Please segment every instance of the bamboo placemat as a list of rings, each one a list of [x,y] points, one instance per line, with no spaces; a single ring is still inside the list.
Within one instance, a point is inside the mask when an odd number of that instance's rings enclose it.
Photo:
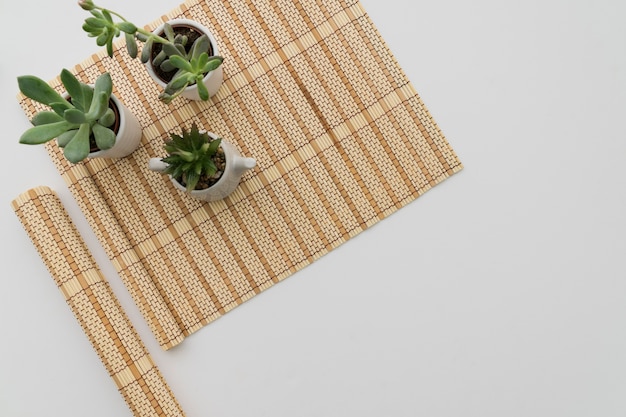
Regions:
[[[49,152],[162,347],[168,349],[193,332],[310,263],[423,194],[427,190],[461,169],[460,162],[358,0],[299,0],[190,0],[145,27],[152,30],[165,19],[181,17],[196,19],[213,31],[224,59],[224,84],[211,102],[191,102],[181,98],[166,106],[157,100],[158,89],[138,60],[131,60],[123,50],[110,59],[103,50],[76,66],[73,71],[90,83],[104,70],[112,74],[116,94],[139,118],[144,130],[141,148],[124,160],[93,160],[75,165],[69,164],[54,145],[48,145]],[[223,201],[203,204],[177,192],[164,176],[147,170],[148,158],[165,156],[161,146],[170,133],[195,123],[232,141],[247,156],[257,158],[257,167],[246,174],[237,192]],[[39,107],[21,96],[20,101],[28,117]],[[58,78],[50,83],[60,89]],[[125,46],[117,42],[116,51]]]
[[[118,389],[136,417],[179,417],[185,415],[125,313],[87,248],[56,194],[47,187],[36,187],[22,194],[12,201],[13,208],[64,297]]]

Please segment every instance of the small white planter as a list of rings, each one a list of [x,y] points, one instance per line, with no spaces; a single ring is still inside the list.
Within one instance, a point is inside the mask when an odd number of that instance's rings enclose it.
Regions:
[[[174,19],[167,22],[174,28],[178,26],[185,26],[190,27],[208,36],[211,44],[213,57],[219,55],[217,43],[210,31],[204,26],[195,21],[187,19]],[[203,82],[207,89],[210,97],[214,96],[218,91],[223,81],[223,72],[221,64],[218,68],[208,73],[203,80]],[[180,95],[193,101],[194,100],[199,101],[200,99],[196,85],[189,85]],[[167,83],[157,76],[154,70],[151,60],[148,60],[145,65],[149,74],[161,88],[165,88]],[[164,23],[153,31],[154,34],[159,35],[163,33],[164,29]]]
[[[177,180],[170,176],[169,177],[175,188],[182,192],[202,201],[213,201],[220,200],[231,194],[237,187],[243,174],[248,170],[256,167],[256,160],[248,157],[243,157],[235,147],[230,143],[222,139],[221,144],[226,160],[225,169],[222,175],[218,181],[207,189],[187,192],[185,187],[180,184]],[[162,172],[169,166],[159,158],[151,158],[149,161],[149,169],[158,172]],[[211,132],[206,133],[215,140],[218,136]]]
[[[118,110],[119,114],[119,127],[114,146],[108,149],[90,153],[87,158],[121,158],[129,155],[139,146],[142,135],[142,129],[135,115],[112,94],[111,99]]]

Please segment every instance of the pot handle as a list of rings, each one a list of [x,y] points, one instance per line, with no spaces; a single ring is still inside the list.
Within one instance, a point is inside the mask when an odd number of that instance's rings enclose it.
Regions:
[[[151,171],[160,172],[164,172],[168,165],[159,158],[151,158],[148,163],[148,167]]]

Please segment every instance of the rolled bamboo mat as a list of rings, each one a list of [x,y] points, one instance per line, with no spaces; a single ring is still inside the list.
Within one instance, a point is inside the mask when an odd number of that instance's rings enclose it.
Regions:
[[[13,208],[57,285],[98,355],[135,417],[167,417],[184,416],[184,413],[109,286],[57,196],[52,190],[46,187],[37,187],[22,194],[12,201]]]
[[[72,166],[53,143],[46,148],[163,349],[169,349],[182,341],[185,337],[316,260],[364,230],[395,212],[462,168],[455,153],[358,0],[190,0],[145,27],[152,29],[167,19],[183,17],[197,20],[213,32],[224,60],[224,85],[208,103],[176,99],[168,106],[158,100],[159,89],[140,62],[128,57],[121,42],[116,43],[114,58],[109,58],[103,49],[72,69],[83,80],[90,83],[103,71],[111,72],[116,95],[137,115],[143,128],[142,146],[129,157],[120,160],[92,159]],[[258,167],[246,173],[237,192],[220,202],[200,203],[175,190],[168,179],[147,169],[149,157],[164,157],[163,140],[194,123],[233,142],[244,155],[256,158]],[[24,97],[18,99],[30,118],[39,107]],[[62,90],[57,78],[50,85]]]

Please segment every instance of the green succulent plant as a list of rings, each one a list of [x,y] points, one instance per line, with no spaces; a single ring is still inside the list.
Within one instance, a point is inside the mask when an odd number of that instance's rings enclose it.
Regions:
[[[113,53],[113,40],[124,33],[127,51],[132,58],[136,58],[138,53],[137,40],[144,43],[140,59],[143,63],[147,63],[150,58],[152,46],[156,43],[162,44],[162,49],[159,55],[153,61],[153,65],[159,67],[166,72],[177,70],[159,97],[161,101],[168,103],[181,94],[186,87],[195,83],[198,87],[198,93],[201,99],[206,101],[210,98],[208,91],[201,80],[210,72],[218,68],[223,63],[223,58],[219,56],[209,56],[210,42],[208,36],[202,35],[189,46],[186,36],[175,36],[171,25],[165,23],[164,28],[164,36],[159,36],[142,28],[130,22],[118,13],[98,6],[91,0],[79,0],[79,6],[91,13],[91,17],[86,18],[82,28],[91,37],[95,37],[98,45],[105,46],[110,57]],[[119,18],[117,22],[113,17]]]
[[[185,186],[189,192],[195,189],[198,183],[202,177],[209,178],[214,177],[218,170],[215,159],[221,144],[221,138],[213,139],[205,132],[200,132],[195,122],[189,131],[182,129],[182,135],[170,134],[170,139],[165,143],[164,148],[169,155],[162,159],[168,166],[163,173],[169,174],[175,179]]]
[[[17,78],[20,91],[28,98],[48,106],[50,110],[39,111],[30,121],[34,126],[25,131],[19,139],[20,143],[32,145],[45,143],[56,138],[58,144],[63,150],[64,155],[70,162],[75,163],[79,162],[86,158],[90,152],[90,135],[94,138],[97,145],[101,150],[109,149],[115,144],[116,134],[110,127],[115,123],[115,114],[109,107],[109,102],[112,92],[112,81],[109,73],[104,73],[99,76],[93,86],[80,82],[70,71],[63,69],[60,75],[61,81],[70,99],[65,98],[42,79],[31,75],[21,76]]]
[[[210,97],[207,89],[202,81],[206,74],[218,68],[223,63],[223,58],[219,56],[209,56],[210,40],[206,34],[201,35],[189,46],[189,39],[182,35],[176,35],[171,25],[164,23],[164,36],[169,42],[163,43],[161,51],[152,61],[153,67],[158,67],[165,72],[176,71],[172,78],[166,85],[159,97],[162,101],[168,103],[182,93],[187,86],[197,84],[199,97],[206,102]],[[136,38],[147,41],[142,53],[142,62],[148,61],[154,39],[165,39],[157,36],[150,38],[138,33]]]

